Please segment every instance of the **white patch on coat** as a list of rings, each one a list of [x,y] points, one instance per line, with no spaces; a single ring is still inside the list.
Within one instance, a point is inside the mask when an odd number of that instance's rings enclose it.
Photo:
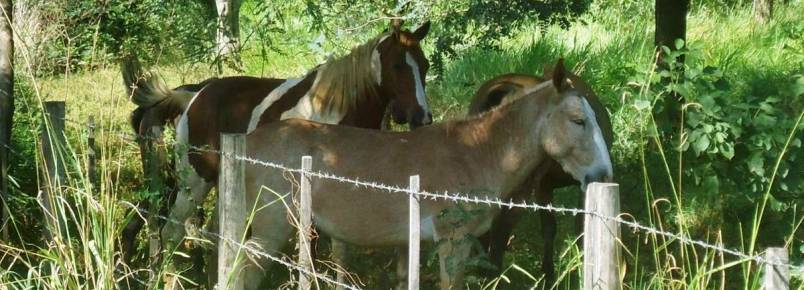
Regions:
[[[255,130],[260,121],[261,117],[268,108],[274,103],[287,93],[287,91],[295,86],[304,79],[302,78],[296,78],[294,79],[288,79],[279,86],[270,92],[253,110],[251,114],[251,118],[246,133],[249,133]]]
[[[322,73],[318,72],[315,80],[309,91],[302,97],[294,107],[282,113],[280,120],[295,118],[309,120],[322,123],[331,124],[337,124],[344,118],[343,112],[339,112],[336,110],[328,111],[324,111],[315,104],[314,103],[314,94]]]
[[[381,38],[377,43],[372,53],[371,58],[371,66],[374,78],[378,86],[381,85],[382,79],[382,71],[381,56],[378,50],[379,45],[386,39],[390,36],[386,35]]]

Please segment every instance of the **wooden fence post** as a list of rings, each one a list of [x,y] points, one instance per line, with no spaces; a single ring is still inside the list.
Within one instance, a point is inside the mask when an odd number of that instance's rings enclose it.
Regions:
[[[244,156],[246,152],[246,143],[245,134],[221,134],[221,159],[218,186],[220,191],[218,196],[219,216],[219,228],[222,239],[219,243],[218,262],[218,285],[217,290],[242,290],[244,285],[242,279],[238,278],[240,265],[243,258],[239,246],[229,241],[241,241],[244,237],[246,222],[245,177],[245,162],[235,156]]]
[[[55,195],[60,192],[60,188],[66,180],[66,176],[63,152],[66,143],[64,135],[65,119],[65,102],[61,101],[51,101],[44,103],[45,114],[40,133],[40,144],[44,165],[43,169],[45,170],[43,186],[45,187],[38,197],[43,207],[44,217],[46,228],[46,236],[50,241],[55,235],[53,233],[58,231],[58,220],[54,211],[56,204],[54,203]]]
[[[301,177],[299,203],[299,222],[300,222],[298,235],[299,245],[299,250],[298,265],[303,269],[313,271],[311,258],[310,243],[309,237],[312,228],[311,191],[311,182],[309,174],[303,173]],[[306,290],[311,289],[311,279],[304,273],[299,273],[299,290]],[[306,172],[312,171],[312,156],[303,156],[301,161],[302,163],[301,169]]]
[[[94,116],[90,115],[88,119],[87,130],[87,173],[90,183],[93,187],[93,190],[99,190],[97,170],[97,152],[98,150],[95,143],[95,128],[96,126]]]
[[[147,189],[149,193],[147,200],[149,214],[146,219],[148,227],[148,238],[149,244],[148,248],[150,269],[151,269],[149,280],[150,283],[154,284],[158,283],[157,274],[161,272],[161,243],[160,230],[162,222],[157,215],[159,214],[159,200],[165,190],[161,167],[161,160],[164,160],[160,157],[159,144],[162,139],[162,128],[158,126],[154,126],[146,129],[143,136],[138,136],[138,141],[142,151],[143,156],[143,173],[146,180]],[[167,279],[165,289],[175,289],[174,284],[178,280],[175,277]]]
[[[584,225],[584,259],[583,290],[617,290],[621,289],[619,270],[620,270],[620,251],[618,243],[620,236],[620,224],[610,219],[619,215],[619,185],[610,183],[590,183],[587,188],[585,202],[585,210],[596,213],[596,215],[586,215]]]
[[[762,285],[761,289],[766,290],[788,290],[790,278],[789,267],[785,266],[788,262],[788,254],[786,249],[782,247],[767,248],[764,256],[765,260],[771,263],[780,264],[785,264],[783,265],[775,265],[767,263],[764,266],[764,273],[762,279]]]
[[[420,217],[418,196],[412,193],[409,197],[409,238],[408,261],[408,290],[419,290],[419,271],[420,249]],[[409,190],[412,192],[419,192],[420,184],[420,179],[419,175],[415,175],[409,177]]]

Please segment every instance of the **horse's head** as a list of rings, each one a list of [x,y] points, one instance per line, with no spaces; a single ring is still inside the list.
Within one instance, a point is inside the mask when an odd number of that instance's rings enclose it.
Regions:
[[[609,181],[613,178],[613,171],[608,149],[594,112],[589,103],[579,90],[571,87],[567,81],[567,73],[563,65],[563,60],[559,59],[552,74],[552,83],[555,90],[548,99],[549,104],[545,112],[544,128],[540,137],[541,144],[548,155],[559,163],[566,172],[581,183],[581,188],[585,190],[587,183]]]
[[[379,40],[372,54],[372,68],[381,93],[390,98],[391,113],[394,121],[400,124],[409,124],[411,129],[430,124],[432,120],[432,116],[425,93],[425,77],[430,65],[420,46],[420,41],[427,35],[430,25],[429,20],[412,32],[400,29],[401,21],[392,21],[390,32]]]

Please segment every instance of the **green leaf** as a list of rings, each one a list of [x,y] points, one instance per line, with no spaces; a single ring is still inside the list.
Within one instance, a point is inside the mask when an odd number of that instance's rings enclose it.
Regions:
[[[713,132],[714,127],[712,125],[708,124],[704,124],[703,127],[703,132],[707,133],[708,134]]]
[[[734,148],[732,144],[728,143],[725,143],[720,146],[719,145],[721,155],[727,159],[731,160],[734,156]]]
[[[684,42],[685,44],[684,40],[679,38],[675,40],[675,45],[676,49],[680,49],[684,47]]]
[[[761,153],[756,153],[751,156],[751,157],[748,162],[749,170],[759,176],[764,176],[764,158],[763,158]]]
[[[798,77],[793,87],[794,95],[794,96],[798,96],[804,94],[804,75]]]
[[[696,155],[700,155],[700,153],[704,151],[709,147],[710,143],[709,137],[706,135],[702,135],[694,141],[693,146],[693,150],[695,151]]]
[[[773,211],[780,212],[781,212],[787,209],[787,205],[775,198],[774,196],[769,194],[769,201],[770,207]]]
[[[634,105],[634,106],[637,110],[642,111],[647,110],[650,106],[651,105],[650,101],[646,100],[635,100]]]
[[[719,193],[719,189],[720,185],[718,177],[715,175],[709,175],[711,176],[704,177],[702,184],[702,188],[707,192],[714,194],[715,194]]]

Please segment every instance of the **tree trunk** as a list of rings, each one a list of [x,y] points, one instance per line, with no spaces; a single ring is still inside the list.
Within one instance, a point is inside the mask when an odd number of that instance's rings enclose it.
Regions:
[[[685,34],[686,32],[686,21],[689,5],[689,0],[656,0],[655,5],[655,37],[654,42],[659,50],[661,46],[667,46],[672,50],[676,50],[675,42],[677,39],[686,40]],[[664,53],[661,53],[658,59],[662,59]]]
[[[14,50],[13,34],[11,25],[13,18],[12,19],[13,5],[12,0],[0,0],[0,9],[2,13],[0,16],[0,218],[0,225],[2,228],[3,241],[8,239],[8,226],[6,222],[8,215],[8,210],[6,206],[6,202],[9,196],[9,188],[8,177],[12,127],[14,108],[13,96],[14,76],[13,62]]]
[[[771,20],[772,16],[773,8],[773,0],[753,0],[753,12],[755,21],[761,24],[763,24]]]
[[[657,49],[657,57],[656,62],[658,71],[665,70],[673,70],[677,72],[683,71],[683,65],[684,59],[683,55],[678,57],[673,61],[667,61],[665,52],[663,51],[662,46],[666,46],[672,51],[677,50],[676,40],[680,39],[686,44],[686,29],[687,15],[689,8],[689,0],[655,0],[655,37],[654,41]],[[684,101],[682,96],[674,93],[665,99],[665,110],[668,120],[668,125],[675,126],[680,119],[680,111],[681,105]],[[669,78],[662,78],[662,84],[668,84],[673,80]],[[675,63],[672,67],[668,63]],[[679,78],[678,81],[683,81],[683,78]]]
[[[217,21],[216,46],[216,59],[219,65],[221,61],[229,62],[237,67],[239,63],[238,53],[239,51],[239,13],[242,0],[215,0],[218,17]]]

